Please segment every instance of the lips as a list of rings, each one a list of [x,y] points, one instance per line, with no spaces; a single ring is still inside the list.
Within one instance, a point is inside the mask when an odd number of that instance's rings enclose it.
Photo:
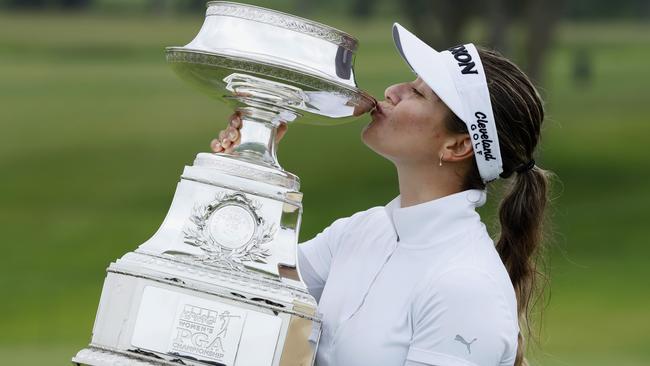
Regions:
[[[375,109],[373,110],[371,114],[374,116],[376,115],[385,116],[387,111],[387,109],[384,105],[383,107],[382,104],[384,102],[378,102],[376,105]]]

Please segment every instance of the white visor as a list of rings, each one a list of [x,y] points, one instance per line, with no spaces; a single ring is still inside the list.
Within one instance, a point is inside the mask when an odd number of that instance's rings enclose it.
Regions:
[[[498,178],[502,171],[502,161],[497,132],[484,70],[476,47],[471,43],[455,47],[439,52],[429,46],[399,24],[394,22],[393,29],[393,38],[398,51],[410,67],[467,126],[479,171],[483,181],[487,183]]]

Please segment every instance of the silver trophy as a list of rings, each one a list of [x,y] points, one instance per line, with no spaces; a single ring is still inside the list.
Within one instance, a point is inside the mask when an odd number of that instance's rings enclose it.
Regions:
[[[313,364],[321,330],[321,321],[314,298],[308,293],[299,273],[297,259],[297,241],[302,209],[298,177],[283,170],[277,162],[275,136],[279,123],[301,121],[323,124],[351,121],[355,108],[369,110],[375,99],[356,88],[353,66],[357,41],[346,33],[315,22],[264,8],[228,2],[209,2],[204,23],[196,38],[184,47],[167,48],[167,59],[178,74],[208,94],[230,105],[242,115],[241,143],[232,154],[199,153],[192,166],[185,167],[166,218],[153,237],[108,267],[90,345],[76,354],[72,363],[83,365],[163,365],[292,366]]]

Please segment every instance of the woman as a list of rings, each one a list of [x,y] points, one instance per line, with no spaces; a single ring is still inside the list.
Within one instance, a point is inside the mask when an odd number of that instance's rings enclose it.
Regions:
[[[323,329],[317,356],[318,366],[419,365],[524,365],[524,344],[519,325],[525,328],[528,307],[534,289],[536,255],[539,251],[541,226],[547,191],[547,173],[535,165],[533,154],[539,139],[544,112],[540,97],[530,81],[518,67],[495,52],[479,49],[470,43],[438,53],[397,23],[393,28],[393,37],[400,54],[419,77],[414,81],[390,86],[371,113],[372,119],[362,133],[362,141],[375,152],[393,162],[397,170],[400,195],[383,207],[375,207],[338,220],[313,239],[298,246],[300,271],[323,316]],[[500,177],[511,180],[510,188],[499,205],[501,232],[495,246],[474,207],[484,204],[486,184]],[[215,152],[230,151],[237,142],[241,121],[235,114],[229,127],[211,145]],[[287,129],[282,126],[279,139]]]

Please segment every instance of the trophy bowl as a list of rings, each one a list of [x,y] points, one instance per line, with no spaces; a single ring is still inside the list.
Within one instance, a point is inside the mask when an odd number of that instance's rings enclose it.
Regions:
[[[167,58],[176,73],[205,93],[228,104],[243,115],[242,142],[234,151],[234,156],[280,168],[275,155],[274,134],[278,124],[296,121],[326,125],[348,122],[353,119],[356,110],[370,110],[375,103],[374,98],[357,88],[353,67],[358,41],[347,33],[307,19],[255,6],[228,2],[208,2],[205,22],[196,37],[184,47],[170,47],[166,49]]]
[[[260,7],[226,2],[209,2],[203,26],[194,40],[184,47],[168,47],[165,56],[177,74],[209,95],[231,106],[242,117],[241,142],[232,153],[199,153],[193,164],[184,168],[169,210],[161,226],[149,240],[109,265],[89,345],[71,359],[77,365],[107,366],[120,364],[135,365],[304,366],[313,365],[322,327],[322,318],[317,309],[317,303],[302,280],[297,259],[297,243],[302,211],[302,196],[298,177],[283,170],[277,162],[275,136],[278,125],[298,121],[326,125],[350,121],[360,111],[371,110],[376,100],[356,87],[353,65],[357,41],[346,33],[312,21]]]

